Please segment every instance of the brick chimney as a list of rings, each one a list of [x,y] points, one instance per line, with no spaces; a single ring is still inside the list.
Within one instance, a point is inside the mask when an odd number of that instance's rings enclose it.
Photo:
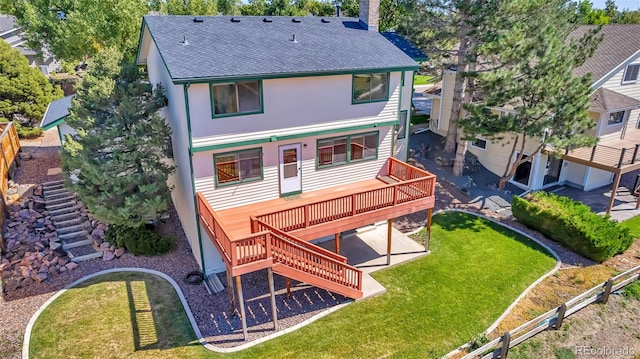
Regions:
[[[378,31],[379,15],[380,0],[360,0],[359,21],[362,26],[366,29],[370,31]]]

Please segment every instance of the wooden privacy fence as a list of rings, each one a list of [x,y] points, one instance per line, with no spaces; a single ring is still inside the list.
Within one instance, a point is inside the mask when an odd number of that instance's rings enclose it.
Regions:
[[[606,304],[611,293],[624,287],[640,279],[640,266],[620,274],[572,299],[558,307],[508,332],[464,356],[463,359],[483,358],[507,358],[509,349],[523,342],[539,333],[548,329],[557,329],[561,328],[564,319],[584,308],[589,305],[599,301]]]
[[[1,152],[0,165],[1,191],[3,199],[6,198],[8,186],[8,179],[16,159],[18,153],[20,149],[20,142],[14,125],[11,121],[6,123],[0,123],[0,130],[2,131],[0,135]]]

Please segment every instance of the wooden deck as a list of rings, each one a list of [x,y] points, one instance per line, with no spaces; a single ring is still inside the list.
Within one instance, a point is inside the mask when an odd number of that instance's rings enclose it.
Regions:
[[[435,202],[435,176],[427,172],[390,157],[380,177],[302,194],[219,211],[214,211],[201,193],[197,193],[197,204],[200,222],[226,263],[229,278],[269,267],[275,272],[353,298],[360,298],[362,294],[362,271],[349,265],[344,257],[307,242],[328,235],[334,235],[369,224],[426,209],[433,209]]]
[[[387,186],[387,183],[380,179],[375,178],[367,180],[360,181],[341,186],[332,187],[325,189],[314,191],[304,192],[298,195],[270,200],[224,210],[216,211],[220,219],[224,224],[227,234],[232,238],[239,238],[248,236],[252,234],[250,217],[258,217],[264,214],[282,211],[291,208],[296,207],[310,203],[324,201],[339,197],[348,196],[361,191],[377,189]]]

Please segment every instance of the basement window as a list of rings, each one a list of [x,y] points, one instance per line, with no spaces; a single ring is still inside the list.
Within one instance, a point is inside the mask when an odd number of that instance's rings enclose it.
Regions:
[[[211,84],[211,96],[213,117],[223,117],[239,115],[254,114],[263,112],[262,101],[262,85],[261,81],[249,81],[247,82],[240,82],[216,84]]]
[[[482,149],[486,149],[487,147],[487,141],[483,139],[477,138],[476,138],[472,141],[470,141],[471,146]]]

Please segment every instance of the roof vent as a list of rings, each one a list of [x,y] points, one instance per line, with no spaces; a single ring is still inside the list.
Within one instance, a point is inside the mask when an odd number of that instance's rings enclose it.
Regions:
[[[273,21],[274,20],[265,17],[264,19],[263,17],[263,22],[266,23],[272,23]]]
[[[202,19],[200,19],[196,17],[194,17],[193,22],[196,23],[202,23],[205,21]]]
[[[325,23],[330,23],[331,21],[327,19],[324,18],[320,20],[322,21],[320,22]]]
[[[294,33],[291,41],[294,43],[298,43],[297,39],[296,38],[295,34]]]
[[[184,39],[180,42],[185,46],[189,45],[189,43],[186,38],[186,34],[183,38]]]
[[[302,21],[298,19],[294,18],[292,18],[292,22],[295,23],[301,23]]]
[[[235,19],[233,16],[230,21],[233,23],[238,23],[242,21],[239,19]]]

